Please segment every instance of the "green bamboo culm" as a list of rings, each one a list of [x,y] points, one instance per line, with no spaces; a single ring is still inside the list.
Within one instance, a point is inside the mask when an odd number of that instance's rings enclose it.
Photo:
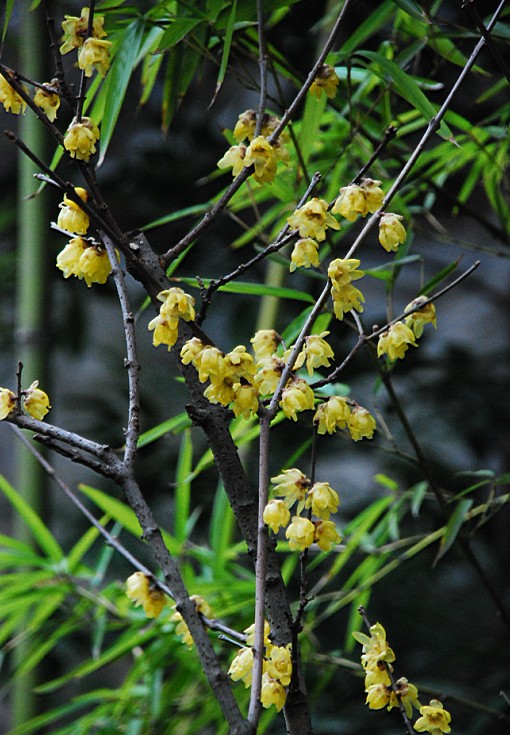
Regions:
[[[34,177],[36,170],[33,163],[20,152],[18,162],[18,177],[16,313],[16,359],[23,363],[22,381],[25,389],[32,381],[38,379],[42,388],[47,390],[47,347],[44,336],[48,331],[48,313],[45,295],[47,291],[46,239],[49,219],[44,193],[34,197],[38,184]],[[26,77],[39,81],[44,81],[44,61],[47,54],[42,44],[45,33],[45,22],[41,10],[30,12],[30,2],[23,0],[19,5],[20,36],[19,53],[19,67]],[[42,516],[42,501],[45,479],[41,467],[21,443],[16,443],[16,461],[15,483],[33,509]],[[18,726],[30,719],[36,713],[36,697],[33,690],[37,682],[37,671],[33,670],[13,680],[12,701],[12,726]],[[19,119],[19,135],[26,145],[42,159],[45,155],[45,132],[40,122],[28,109]],[[16,668],[26,658],[29,641],[24,641],[23,631],[26,621],[20,621],[20,643],[15,650],[14,664]],[[15,535],[26,543],[32,542],[29,532],[20,517],[15,515]]]

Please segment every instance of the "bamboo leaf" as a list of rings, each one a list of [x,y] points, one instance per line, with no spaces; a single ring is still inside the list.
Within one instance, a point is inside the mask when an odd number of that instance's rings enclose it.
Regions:
[[[175,498],[174,519],[174,534],[176,539],[179,543],[183,543],[187,538],[190,531],[189,524],[191,481],[190,479],[192,470],[193,450],[190,428],[184,430],[181,443],[176,472]]]
[[[137,445],[139,449],[149,445],[169,433],[177,434],[181,432],[186,428],[192,425],[187,413],[182,413],[163,422],[148,430],[140,435]]]
[[[313,297],[307,293],[288,288],[255,283],[243,282],[236,281],[222,285],[219,290],[227,293],[262,296],[273,296],[284,299],[303,301],[310,303],[315,303]],[[198,288],[199,284],[195,278],[174,278],[173,280]],[[204,286],[208,287],[213,279],[200,279]]]
[[[5,14],[3,27],[2,38],[2,43],[4,42],[6,35],[8,26],[14,5],[14,0],[7,0],[5,7]]]
[[[112,137],[138,54],[142,40],[145,26],[143,20],[137,19],[129,24],[117,41],[118,46],[112,66],[107,76],[102,90],[105,100],[101,128],[101,151],[98,166],[102,163]]]
[[[235,24],[237,9],[237,0],[233,0],[232,6],[226,28],[222,54],[214,95],[209,107],[213,104],[220,90],[223,83],[227,67]]]
[[[420,295],[427,295],[432,291],[447,278],[449,274],[457,268],[460,261],[456,260],[449,264],[444,268],[426,284],[423,287],[420,291]]]
[[[174,47],[184,39],[198,24],[202,22],[201,18],[179,17],[172,21],[172,22],[159,40],[158,47],[158,51],[164,51]]]
[[[56,562],[60,561],[64,556],[63,552],[61,548],[51,532],[38,515],[23,498],[7,481],[4,476],[0,475],[0,489],[26,524],[36,542],[49,558]]]
[[[440,542],[439,549],[433,564],[434,567],[438,562],[447,552],[453,545],[470,509],[473,504],[473,499],[461,499],[458,503],[448,521],[445,532]]]

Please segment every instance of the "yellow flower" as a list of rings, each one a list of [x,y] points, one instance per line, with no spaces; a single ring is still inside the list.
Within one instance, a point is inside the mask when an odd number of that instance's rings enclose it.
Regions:
[[[205,382],[209,379],[215,383],[222,383],[225,376],[225,365],[223,353],[217,348],[210,345],[206,345],[196,358],[194,364],[198,372],[198,376],[201,383]]]
[[[313,544],[315,536],[315,529],[314,525],[309,519],[298,516],[294,516],[291,523],[287,528],[285,534],[286,537],[289,541],[289,546],[291,550],[296,550],[303,551]]]
[[[277,712],[280,712],[285,703],[287,694],[285,689],[280,682],[272,678],[266,673],[264,673],[262,679],[262,684],[260,700],[264,708],[268,708],[273,705],[276,707]]]
[[[379,240],[384,249],[388,252],[393,251],[397,251],[400,244],[404,242],[406,238],[406,232],[404,227],[401,222],[404,218],[400,215],[389,213],[385,213],[380,217],[379,228]]]
[[[44,83],[42,87],[38,87],[34,96],[34,103],[43,110],[50,122],[54,122],[61,102],[59,94],[53,90],[58,89],[58,80],[54,79],[51,83]]]
[[[132,600],[137,607],[141,605],[143,607],[145,614],[148,618],[158,618],[166,602],[166,598],[163,592],[152,585],[150,579],[143,572],[136,572],[128,578],[126,582],[126,594],[128,598]]]
[[[331,358],[334,358],[333,350],[324,338],[330,334],[327,330],[319,335],[311,335],[306,337],[304,351],[306,358],[306,367],[309,375],[312,375],[314,369],[322,366],[329,367]]]
[[[71,157],[80,160],[88,161],[90,156],[96,152],[96,145],[100,136],[99,129],[89,117],[82,117],[80,121],[74,119],[67,131],[64,137],[64,147],[69,153]]]
[[[25,112],[26,107],[26,103],[10,84],[6,78],[0,72],[0,102],[7,112],[11,112],[13,114],[18,115]]]
[[[297,421],[297,413],[303,411],[313,409],[314,405],[314,395],[312,390],[305,380],[299,379],[295,379],[289,383],[282,393],[282,396],[279,404],[287,418]]]
[[[349,285],[352,281],[360,279],[364,276],[364,271],[358,269],[360,262],[358,259],[336,259],[330,262],[328,269],[328,276],[335,288],[339,288],[343,286]]]
[[[253,358],[247,351],[245,345],[238,345],[231,351],[224,356],[224,363],[226,375],[238,381],[245,379],[250,381],[253,377],[256,371]]]
[[[12,412],[15,407],[16,396],[13,392],[8,389],[4,388],[0,388],[0,420],[4,419]]]
[[[407,317],[406,316],[405,325],[412,329],[416,338],[422,337],[423,328],[426,323],[431,323],[437,329],[435,305],[431,301],[421,306],[419,305],[427,300],[427,296],[419,296],[406,306],[405,313],[415,308],[419,307],[419,310],[414,312]]]
[[[193,337],[185,343],[181,349],[181,353],[180,354],[182,363],[185,365],[190,364],[190,363],[195,364],[195,362],[204,348],[204,344],[202,342],[199,338]]]
[[[377,349],[378,358],[387,353],[390,360],[402,359],[410,345],[417,347],[415,335],[410,327],[399,321],[393,324],[379,337]]]
[[[355,310],[361,313],[363,310],[364,297],[360,290],[350,284],[337,287],[333,285],[331,290],[334,312],[337,319],[342,320],[345,314],[353,310]]]
[[[180,612],[175,611],[170,620],[176,623],[175,632],[190,649],[193,645],[193,640],[187,625],[184,621]],[[194,602],[197,611],[206,617],[212,617],[212,611],[206,600],[200,595],[193,595],[189,598]]]
[[[337,492],[326,482],[316,482],[308,491],[308,496],[305,504],[305,508],[311,508],[314,515],[321,519],[328,520],[331,514],[337,511],[339,503],[339,498]]]
[[[247,628],[243,631],[246,635],[246,646],[254,646],[255,627],[254,623]],[[264,642],[264,646],[267,647],[271,645],[270,637],[270,625],[266,619],[264,622],[264,636],[263,634]]]
[[[71,199],[65,195],[63,202],[59,203],[60,212],[57,221],[57,225],[68,232],[81,235],[87,232],[90,222],[89,216]],[[80,187],[76,187],[75,192],[82,201],[86,202],[88,197],[86,190]]]
[[[393,651],[389,646],[386,639],[386,632],[384,628],[379,622],[370,627],[370,637],[363,633],[359,632],[353,632],[352,635],[363,646],[361,660],[363,667],[370,670],[374,668],[381,662],[392,663],[395,659],[395,655]]]
[[[254,382],[260,394],[263,395],[273,394],[275,392],[281,377],[285,365],[284,361],[276,356],[273,357],[264,361],[259,363],[259,368],[254,377]]]
[[[340,194],[331,210],[333,214],[339,214],[351,222],[355,221],[358,215],[365,217],[368,213],[373,213],[381,207],[384,199],[384,193],[379,186],[381,182],[367,178],[362,180],[361,184],[351,184],[340,189]]]
[[[418,732],[428,732],[432,735],[440,735],[451,731],[449,724],[451,720],[451,716],[449,712],[443,709],[442,703],[438,700],[431,700],[429,704],[420,708],[420,717],[414,725],[414,729]]]
[[[24,393],[24,407],[29,415],[38,420],[42,420],[51,407],[49,403],[49,398],[45,392],[38,388],[38,382],[36,379]]]
[[[347,421],[347,427],[350,433],[351,439],[354,441],[358,441],[364,438],[371,439],[376,428],[376,424],[375,420],[368,410],[358,405],[356,405],[352,410]]]
[[[253,139],[255,131],[257,118],[257,113],[251,109],[245,111],[239,115],[238,120],[235,126],[233,133],[235,140],[239,143],[246,139],[251,140]]]
[[[279,528],[286,527],[290,520],[290,514],[286,502],[280,499],[271,499],[264,509],[263,516],[264,523],[269,526],[274,533],[278,532]]]
[[[194,304],[194,299],[177,286],[160,292],[157,297],[162,303],[159,314],[154,319],[149,322],[148,327],[150,331],[154,330],[153,339],[153,345],[156,346],[163,344],[167,345],[170,350],[177,340],[178,336],[178,332],[179,318],[189,322],[195,318]]]
[[[272,354],[275,353],[281,341],[280,335],[273,329],[268,329],[266,330],[258,330],[254,336],[250,341],[253,347],[256,362],[258,363],[271,357]]]
[[[340,230],[340,225],[334,217],[328,211],[328,205],[326,201],[315,197],[293,212],[295,213],[286,219],[291,228],[299,230],[299,235],[303,238],[311,238],[321,242],[325,239],[325,231],[329,227],[335,230]]]
[[[383,684],[391,688],[391,681],[389,675],[388,670],[393,671],[391,664],[380,661],[376,661],[371,663],[370,667],[365,669],[366,673],[365,678],[365,691],[368,691],[369,687],[375,684]]]
[[[391,696],[391,687],[381,683],[371,685],[367,689],[366,705],[368,703],[369,708],[374,710],[381,709],[389,704]]]
[[[338,396],[331,396],[326,402],[319,405],[313,419],[314,423],[317,424],[317,430],[319,434],[323,434],[327,433],[332,434],[338,429],[342,429],[346,427],[350,414],[350,408],[345,398]]]
[[[291,680],[292,670],[291,645],[289,644],[286,646],[271,646],[267,657],[266,669],[268,676],[280,682],[281,686],[288,686]]]
[[[239,649],[231,664],[228,671],[228,674],[233,681],[243,681],[245,688],[250,687],[252,680],[253,656],[253,648],[243,647]]]
[[[234,178],[238,176],[245,166],[246,146],[242,145],[234,145],[236,146],[231,146],[221,159],[217,163],[218,168],[223,169],[228,168],[232,168],[232,174]]]
[[[388,707],[389,712],[394,707],[399,707],[399,701],[397,695],[398,694],[406,712],[408,718],[412,718],[412,712],[413,708],[420,710],[420,704],[418,700],[418,691],[416,687],[408,681],[406,677],[402,677],[395,682],[396,692],[392,690]]]
[[[335,523],[329,520],[319,520],[314,525],[315,529],[314,540],[322,551],[328,552],[332,549],[334,545],[340,543],[341,539],[340,535],[338,533]]]
[[[56,264],[59,269],[63,272],[65,278],[68,278],[72,275],[81,278],[80,259],[88,245],[87,241],[81,237],[74,237],[70,241],[60,253],[57,257]]]
[[[321,264],[318,255],[318,244],[313,238],[300,238],[295,244],[291,255],[290,272],[294,272],[298,266],[308,268],[312,266],[317,267]]]
[[[298,513],[301,512],[305,502],[306,492],[310,484],[309,480],[301,471],[296,468],[283,470],[281,474],[271,478],[271,482],[275,485],[274,490],[275,495],[285,498],[286,507],[290,508],[296,502],[298,502]]]
[[[78,52],[78,67],[84,71],[86,77],[91,77],[94,67],[100,76],[104,77],[110,66],[110,59],[109,57],[111,42],[109,41],[89,37],[84,42]]]
[[[232,409],[236,417],[241,416],[245,419],[249,419],[251,415],[256,415],[259,408],[258,390],[249,384],[244,384],[236,383],[233,389],[233,402]]]
[[[75,48],[79,48],[83,45],[87,35],[89,19],[89,7],[82,8],[80,17],[65,15],[65,20],[61,23],[64,33],[63,42],[60,48],[61,55],[64,55]],[[103,28],[104,20],[104,16],[94,15],[92,33],[92,37],[96,39],[104,38],[107,35]]]
[[[339,79],[335,71],[334,67],[324,64],[318,73],[309,89],[310,94],[314,95],[319,100],[324,90],[328,98],[332,99],[336,96]]]
[[[112,268],[106,249],[96,244],[86,248],[80,258],[78,266],[80,271],[79,277],[84,279],[89,288],[93,283],[105,284],[111,272]]]

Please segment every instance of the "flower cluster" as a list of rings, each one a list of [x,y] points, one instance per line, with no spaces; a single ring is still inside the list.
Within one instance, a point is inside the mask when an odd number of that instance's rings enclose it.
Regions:
[[[332,99],[336,96],[339,79],[333,67],[324,63],[311,85],[309,91],[310,94],[314,95],[317,99],[321,98],[323,91],[327,96],[328,98]]]
[[[264,633],[264,651],[262,681],[260,700],[264,708],[275,706],[279,713],[283,707],[287,697],[287,688],[290,683],[292,675],[292,665],[291,644],[284,646],[273,645],[269,637],[269,625],[265,620]],[[245,630],[246,636],[246,645],[239,649],[230,666],[228,673],[233,681],[242,681],[246,689],[252,684],[252,673],[254,656],[252,647],[254,640],[254,625]]]
[[[335,202],[332,208],[332,213],[340,215],[351,222],[355,221],[358,215],[365,217],[370,213],[374,213],[381,207],[384,200],[384,192],[380,187],[381,181],[373,180],[369,178],[365,178],[358,184],[351,184],[340,189],[340,193]]]
[[[268,502],[263,514],[264,521],[276,534],[280,528],[286,528],[285,534],[291,550],[303,551],[315,543],[324,551],[329,551],[341,540],[334,523],[330,518],[331,513],[336,513],[339,503],[338,493],[326,482],[316,482],[312,485],[309,479],[298,469],[291,468],[272,478],[271,481],[275,486],[273,490],[275,497]],[[295,515],[291,518],[290,509],[296,504]],[[308,511],[307,516],[300,516],[304,509]],[[316,516],[317,520],[311,520],[311,515]]]
[[[193,645],[193,641],[189,629],[182,616],[178,611],[175,611],[169,620],[176,623],[175,632],[190,649]],[[197,612],[209,618],[212,617],[212,609],[205,599],[200,595],[192,595],[190,598],[195,605]]]
[[[7,78],[0,72],[0,102],[7,112],[18,115],[24,113],[27,105],[23,99],[10,84]]]
[[[256,136],[257,113],[253,110],[248,110],[240,115],[233,132],[237,145],[231,146],[217,164],[220,169],[231,168],[234,178],[238,176],[244,168],[253,167],[253,178],[258,184],[272,183],[276,174],[278,163],[282,161],[286,166],[290,158],[285,144],[286,138],[285,134],[271,144],[267,139],[276,128],[279,121],[277,117],[264,113],[260,134]]]
[[[387,642],[385,629],[379,622],[370,627],[370,636],[360,632],[353,632],[354,638],[363,646],[361,660],[365,675],[366,704],[372,709],[377,710],[386,707],[389,711],[394,707],[398,707],[402,704],[409,719],[413,717],[413,708],[419,711],[421,716],[414,725],[414,729],[419,732],[428,732],[432,735],[439,735],[450,732],[449,724],[451,717],[438,700],[432,700],[428,706],[420,706],[417,687],[409,682],[406,677],[402,677],[395,681],[392,676],[394,663],[396,658],[394,652]]]
[[[90,117],[82,117],[79,119],[75,117],[67,130],[64,137],[64,146],[72,158],[79,160],[88,161],[91,155],[96,152],[96,144],[99,140],[100,136],[99,130]]]
[[[293,214],[287,218],[287,222],[291,228],[298,230],[301,238],[311,238],[319,242],[325,241],[326,231],[329,228],[336,230],[340,230],[340,225],[333,215],[328,212],[328,204],[325,200],[314,197],[299,208],[295,210]]]
[[[347,428],[353,441],[358,441],[364,438],[372,439],[376,428],[376,421],[367,409],[341,396],[331,396],[328,400],[318,405],[313,419],[319,434],[331,434],[339,430]]]
[[[334,312],[337,319],[342,320],[345,314],[352,310],[362,312],[364,299],[363,294],[356,287],[352,285],[352,281],[357,280],[363,276],[364,272],[358,269],[360,261],[356,259],[335,259],[330,264],[328,268],[328,276],[331,282],[331,294],[333,302]]]
[[[48,412],[51,407],[49,403],[48,395],[38,387],[38,381],[36,380],[25,390],[21,392],[22,402],[22,407],[31,417],[41,421]],[[0,421],[6,418],[15,410],[17,397],[14,392],[6,388],[0,387]]]
[[[194,320],[195,316],[194,304],[195,300],[181,289],[177,287],[173,287],[159,293],[157,297],[163,304],[160,308],[158,316],[151,320],[147,328],[154,332],[153,337],[153,343],[155,347],[161,344],[167,344],[169,351],[178,339],[178,332],[179,320],[190,321]]]
[[[112,42],[103,40],[107,35],[103,28],[104,22],[104,16],[94,15],[91,32],[88,36],[89,18],[89,8],[83,8],[79,17],[66,15],[62,25],[64,33],[63,42],[60,48],[61,54],[66,54],[74,49],[78,49],[78,65],[84,72],[87,77],[91,77],[94,67],[100,76],[104,77],[110,65],[109,53]]]
[[[84,280],[89,288],[93,283],[104,284],[111,272],[112,268],[106,249],[98,243],[76,235],[57,256],[56,266],[63,272],[65,279],[73,275]]]
[[[431,323],[436,329],[436,316],[434,304],[427,301],[426,297],[421,296],[410,303],[405,309],[405,313],[412,312],[406,317],[405,322],[398,321],[390,325],[388,329],[383,332],[378,341],[377,352],[379,357],[386,354],[391,361],[403,358],[410,344],[416,348],[418,345],[416,340],[423,335],[423,328],[426,323]]]
[[[135,606],[142,606],[146,616],[149,618],[158,618],[162,611],[166,603],[166,598],[163,592],[153,584],[152,580],[142,572],[138,571],[131,575],[126,582],[126,594],[128,598],[134,602]]]

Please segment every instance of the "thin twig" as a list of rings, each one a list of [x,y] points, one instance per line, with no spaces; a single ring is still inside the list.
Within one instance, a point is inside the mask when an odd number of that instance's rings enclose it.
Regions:
[[[100,233],[101,239],[105,246],[112,269],[112,273],[116,287],[123,320],[127,355],[124,364],[128,372],[129,395],[128,408],[128,419],[124,457],[125,468],[132,468],[136,457],[137,445],[140,432],[140,411],[139,378],[140,365],[137,356],[136,339],[134,321],[134,317],[130,307],[124,275],[119,263],[114,244],[105,233]]]

